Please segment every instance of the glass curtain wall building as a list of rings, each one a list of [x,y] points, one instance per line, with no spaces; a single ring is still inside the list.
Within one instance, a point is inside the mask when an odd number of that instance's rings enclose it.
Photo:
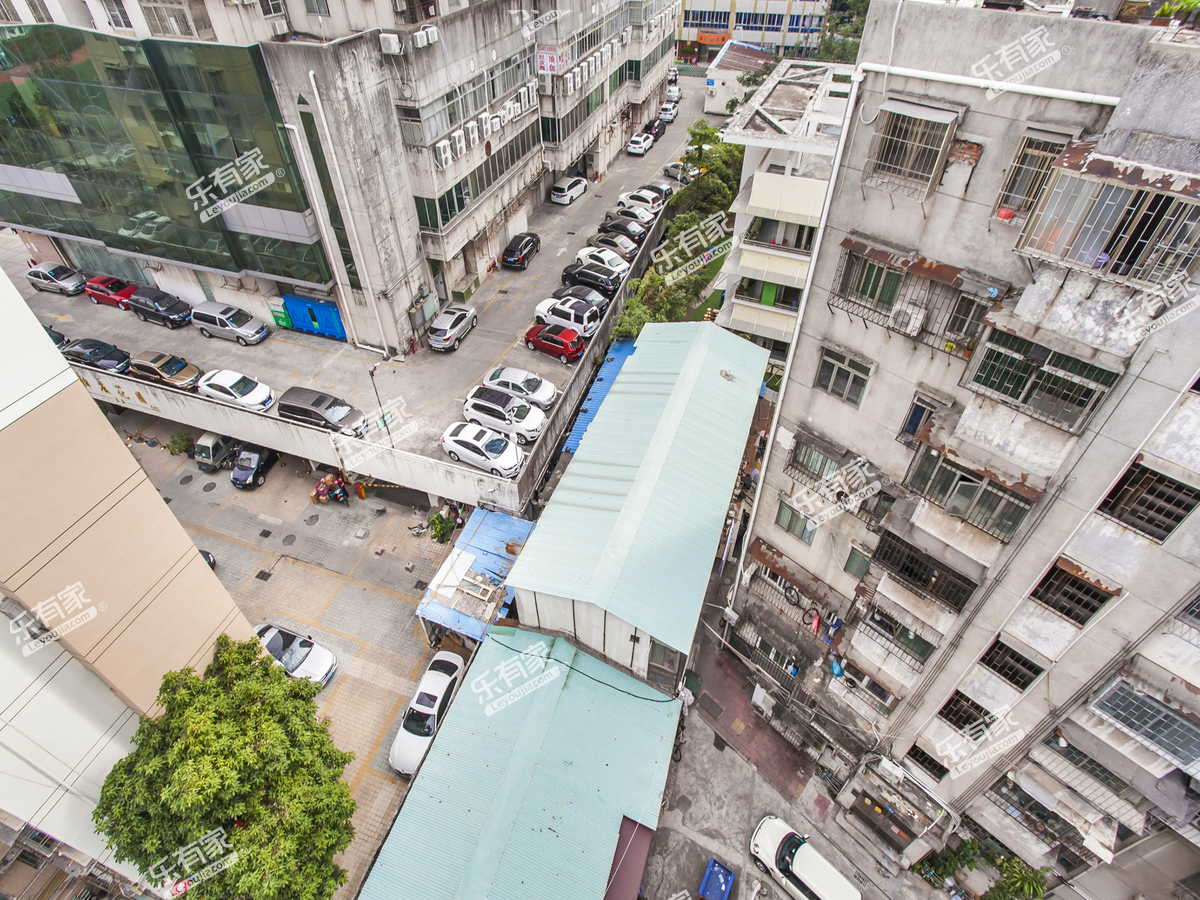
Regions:
[[[0,223],[103,245],[117,255],[133,255],[240,276],[253,274],[313,287],[329,286],[332,277],[292,155],[259,48],[173,41],[136,40],[50,24],[0,28]],[[225,212],[215,212],[216,204],[252,184],[263,187]]]

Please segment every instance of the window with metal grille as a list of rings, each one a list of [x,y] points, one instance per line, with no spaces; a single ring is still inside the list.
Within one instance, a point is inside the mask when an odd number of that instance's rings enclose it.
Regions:
[[[919,669],[928,659],[936,649],[935,645],[915,634],[878,607],[871,606],[863,620],[869,631],[885,636],[900,651],[899,655],[915,669]]]
[[[995,672],[1019,690],[1025,691],[1044,670],[1033,662],[1004,643],[1000,639],[996,639],[980,660],[981,664]]]
[[[1057,142],[1025,136],[1011,165],[992,214],[1003,221],[1021,223],[1026,220],[1050,174],[1051,165],[1066,145],[1066,139]]]
[[[1200,759],[1200,725],[1158,700],[1143,694],[1138,694],[1132,686],[1118,677],[1101,691],[1088,707],[1126,733],[1165,756],[1186,770]]]
[[[35,869],[40,869],[42,865],[46,862],[47,858],[40,855],[29,849],[21,849],[18,853],[15,860],[16,863],[25,865]]]
[[[1055,814],[1013,782],[1003,777],[993,785],[984,795],[989,800],[1023,825],[1036,838],[1049,845],[1055,851],[1057,863],[1069,872],[1084,864],[1086,858],[1092,865],[1100,861],[1083,847],[1083,838],[1076,828],[1060,815]]]
[[[818,451],[801,443],[797,442],[792,455],[791,465],[786,468],[798,470],[800,474],[819,482],[825,480],[838,472],[839,468],[837,461],[825,456]]]
[[[1129,787],[1128,783],[1070,743],[1065,747],[1060,745],[1057,735],[1052,733],[1042,742],[1046,747],[1064,758],[1077,768],[1118,794],[1125,790]]]
[[[937,759],[914,744],[906,754],[906,758],[933,777],[936,781],[940,781],[950,770],[940,763]]]
[[[104,8],[109,20],[110,25],[114,28],[125,29],[132,29],[132,23],[125,8],[122,0],[104,0]]]
[[[1029,500],[1002,485],[953,463],[932,447],[923,446],[914,459],[907,482],[909,486],[933,503],[943,508],[947,514],[959,518],[1002,541],[1009,542],[1033,505]]]
[[[927,400],[919,395],[916,395],[905,418],[903,427],[897,438],[901,443],[909,444],[920,432],[932,414],[941,405]]]
[[[895,303],[903,275],[901,271],[857,255],[852,254],[843,274],[840,295],[873,307],[884,312],[890,312]]]
[[[1164,541],[1187,516],[1200,500],[1200,491],[1136,463],[1127,470],[1099,507],[1098,511],[1115,519],[1123,524],[1156,541]]]
[[[994,715],[961,692],[956,690],[939,711],[937,715],[957,730],[975,741],[980,741],[997,719]]]
[[[966,605],[977,584],[890,532],[884,531],[872,559],[886,569],[907,587],[922,595],[938,601],[958,612]]]
[[[16,23],[20,22],[19,16],[9,0],[0,0],[0,21],[12,23]]]
[[[866,575],[869,569],[871,558],[869,554],[857,548],[852,547],[843,571],[855,578],[860,579]]]
[[[879,111],[867,161],[864,167],[864,184],[922,200],[927,198],[939,179],[954,129],[953,123],[938,122],[894,112]]]
[[[823,348],[815,386],[856,407],[860,404],[871,371],[869,367],[827,348]]]
[[[964,386],[1018,409],[1027,415],[1074,433],[1078,432],[1118,378],[1118,374],[993,328],[963,382]]]
[[[1059,170],[1053,172],[1044,195],[1017,243],[1018,253],[1078,269],[1108,280],[1150,286],[1162,285],[1178,271],[1190,271],[1200,252],[1200,204],[1163,193],[1126,186],[1120,182],[1102,181]]]
[[[1082,626],[1114,595],[1063,569],[1055,566],[1042,579],[1030,595],[1031,599]]]
[[[50,23],[53,21],[50,13],[42,0],[27,0],[31,12],[34,17],[36,23]]]
[[[45,833],[35,829],[31,829],[29,833],[23,836],[23,840],[33,843],[44,849],[49,850],[53,848],[57,843],[56,839]]]
[[[777,514],[776,524],[806,543],[811,545],[815,533],[816,527],[810,519],[781,500]]]
[[[143,12],[152,35],[161,36],[180,36],[189,37],[194,36],[194,31],[186,9],[181,5],[165,5],[142,3]],[[324,15],[328,15],[327,9]]]

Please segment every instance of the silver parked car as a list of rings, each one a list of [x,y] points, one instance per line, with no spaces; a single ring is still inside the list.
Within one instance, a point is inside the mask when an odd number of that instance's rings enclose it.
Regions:
[[[337,660],[333,652],[313,641],[310,635],[300,635],[268,623],[256,626],[255,631],[262,646],[287,673],[290,677],[307,679],[324,687],[337,671]]]
[[[446,307],[433,321],[428,332],[428,342],[431,349],[440,350],[458,349],[462,338],[478,324],[477,312],[473,307],[457,304]]]
[[[87,277],[71,267],[57,263],[41,263],[31,269],[27,273],[27,278],[36,290],[54,291],[67,295],[73,295],[83,292]]]

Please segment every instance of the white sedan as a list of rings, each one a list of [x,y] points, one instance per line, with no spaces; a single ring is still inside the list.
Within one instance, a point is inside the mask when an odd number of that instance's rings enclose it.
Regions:
[[[459,684],[463,666],[463,659],[456,654],[441,650],[433,658],[418,684],[411,700],[403,716],[401,726],[389,752],[389,763],[404,779],[410,779],[419,767],[431,744]]]
[[[265,411],[275,402],[275,395],[267,385],[258,382],[253,378],[231,370],[215,370],[202,376],[196,386],[196,392],[203,396],[227,401],[255,411]]]
[[[554,384],[536,374],[515,367],[500,367],[491,371],[484,379],[483,383],[487,386],[520,398],[543,409],[552,408],[558,394]]]
[[[448,427],[441,438],[442,447],[454,462],[465,462],[501,477],[514,477],[519,473],[525,460],[525,455],[514,443],[504,436],[480,426],[464,422],[457,422]]]
[[[329,650],[313,641],[310,636],[303,636],[267,623],[256,627],[255,632],[262,646],[287,673],[290,677],[307,679],[324,687],[333,676],[337,668],[337,657]]]
[[[618,272],[622,277],[629,269],[629,263],[620,255],[614,251],[604,248],[588,246],[578,252],[577,257],[577,262],[584,263],[593,262]]]
[[[662,198],[650,192],[641,190],[620,194],[617,203],[618,208],[640,208],[655,216],[663,207]]]
[[[640,133],[632,137],[626,147],[627,152],[632,155],[645,155],[646,151],[653,145],[654,139],[652,135]]]

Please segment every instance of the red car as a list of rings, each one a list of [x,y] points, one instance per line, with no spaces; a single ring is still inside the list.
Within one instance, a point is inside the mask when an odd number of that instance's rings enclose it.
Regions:
[[[525,342],[529,349],[542,352],[558,358],[560,362],[566,364],[580,357],[584,349],[584,339],[576,332],[561,325],[535,325],[525,334]]]
[[[87,295],[94,304],[101,304],[112,305],[124,310],[129,310],[128,299],[138,289],[138,285],[132,285],[114,277],[104,276],[96,276],[87,281],[84,288]]]

